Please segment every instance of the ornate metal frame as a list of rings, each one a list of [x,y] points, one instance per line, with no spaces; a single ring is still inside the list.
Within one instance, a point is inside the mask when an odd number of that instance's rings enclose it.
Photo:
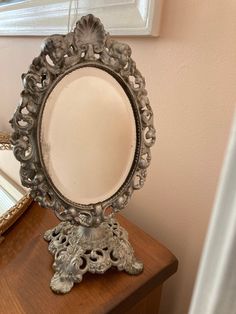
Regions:
[[[26,194],[18,201],[16,205],[12,207],[2,215],[0,217],[0,236],[10,227],[14,224],[17,220],[25,211],[31,203],[32,202],[32,198],[27,194]],[[10,134],[0,132],[0,150],[10,150],[12,149],[12,145],[10,143]]]
[[[81,18],[77,23],[74,31],[64,35],[52,35],[45,40],[40,55],[34,59],[27,73],[22,75],[24,89],[21,94],[22,100],[10,122],[14,130],[11,141],[14,146],[14,155],[21,163],[20,173],[23,185],[31,189],[30,195],[42,206],[52,208],[59,219],[82,228],[98,229],[112,219],[113,215],[107,213],[110,207],[114,214],[125,207],[134,190],[140,189],[143,185],[146,178],[147,169],[151,160],[150,147],[155,143],[155,130],[153,124],[153,114],[150,106],[145,87],[145,80],[137,69],[135,63],[131,57],[131,50],[128,45],[111,39],[99,19],[90,14]],[[120,83],[130,100],[136,123],[137,142],[134,162],[124,183],[112,197],[99,203],[87,205],[74,203],[67,199],[56,189],[47,172],[43,162],[39,136],[43,111],[47,98],[54,87],[64,76],[78,68],[87,66],[96,67],[108,72]],[[47,240],[53,239],[46,235]],[[54,287],[55,292],[60,290]],[[53,248],[52,253],[56,254]],[[65,291],[61,288],[61,293]]]

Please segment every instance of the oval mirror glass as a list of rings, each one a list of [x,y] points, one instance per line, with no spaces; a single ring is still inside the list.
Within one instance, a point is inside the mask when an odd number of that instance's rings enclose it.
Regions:
[[[116,79],[107,72],[99,68],[87,66],[75,70],[64,76],[54,87],[46,100],[42,114],[40,129],[40,136],[41,156],[51,182],[59,193],[70,202],[87,205],[96,203],[106,200],[115,194],[125,181],[132,167],[136,148],[136,124],[130,100],[122,87]]]

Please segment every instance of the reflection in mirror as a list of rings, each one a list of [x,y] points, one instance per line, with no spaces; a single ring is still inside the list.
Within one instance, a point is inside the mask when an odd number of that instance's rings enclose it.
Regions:
[[[24,196],[25,192],[20,186],[17,186],[15,182],[0,169],[0,216],[2,215],[12,207],[16,205],[17,202]]]
[[[27,189],[22,187],[20,180],[19,172],[20,166],[19,162],[16,160],[11,149],[11,145],[9,143],[7,135],[1,133],[0,142],[1,149],[0,150],[0,235],[17,220],[17,219],[24,211],[30,203],[31,199],[28,194]]]
[[[55,187],[70,201],[81,204],[92,204],[103,201],[114,195],[126,180],[133,163],[136,145],[136,129],[134,116],[129,99],[124,90],[117,80],[103,70],[91,66],[78,69],[66,75],[53,89],[46,102],[42,117],[41,136],[42,155],[47,170]]]

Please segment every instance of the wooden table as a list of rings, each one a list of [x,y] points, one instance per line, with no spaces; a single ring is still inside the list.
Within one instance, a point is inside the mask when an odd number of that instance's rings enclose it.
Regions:
[[[123,217],[118,215],[118,221],[129,231],[129,238],[135,250],[137,257],[144,262],[144,270],[142,274],[136,276],[132,276],[114,269],[110,269],[103,275],[85,274],[82,283],[75,285],[71,292],[65,295],[56,295],[50,290],[49,285],[53,273],[52,266],[53,258],[47,249],[48,244],[43,238],[44,232],[57,224],[58,220],[51,210],[43,209],[34,202],[18,221],[4,234],[5,239],[0,245],[0,314],[16,314],[20,313],[35,314],[55,314],[80,313],[84,314],[91,313],[97,314],[104,313],[139,313],[146,314],[158,313],[162,285],[165,280],[176,272],[178,263],[176,259],[166,248]]]

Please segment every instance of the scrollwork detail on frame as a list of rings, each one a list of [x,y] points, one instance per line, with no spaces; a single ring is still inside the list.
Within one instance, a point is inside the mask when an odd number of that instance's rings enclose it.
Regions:
[[[110,206],[115,213],[125,207],[133,192],[143,186],[151,159],[150,148],[155,143],[155,130],[153,124],[153,113],[149,103],[145,86],[145,81],[131,57],[131,49],[127,44],[111,39],[99,19],[90,14],[81,18],[77,23],[73,32],[63,35],[52,35],[44,41],[40,55],[34,59],[27,73],[22,75],[24,89],[21,94],[21,101],[13,118],[10,122],[14,130],[11,141],[14,146],[14,154],[21,163],[20,175],[23,185],[31,189],[30,195],[44,207],[53,208],[58,218],[63,221],[69,221],[73,224],[79,224],[87,227],[96,226],[107,219],[106,211]],[[132,106],[136,122],[137,134],[137,143],[135,159],[131,170],[124,184],[111,198],[100,203],[88,205],[78,204],[72,204],[55,192],[55,188],[49,179],[43,166],[38,145],[38,131],[41,112],[47,96],[55,85],[65,74],[83,66],[94,66],[105,70],[119,80],[132,97]]]

